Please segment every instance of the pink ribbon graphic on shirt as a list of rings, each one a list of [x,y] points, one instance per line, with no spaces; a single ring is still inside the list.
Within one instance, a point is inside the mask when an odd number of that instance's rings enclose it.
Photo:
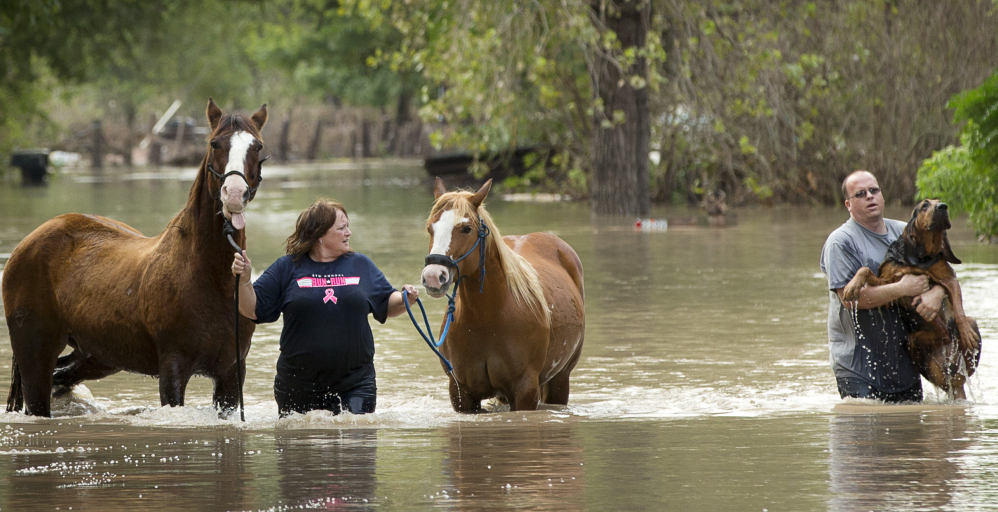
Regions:
[[[335,305],[337,302],[337,298],[334,294],[334,288],[329,287],[331,288],[326,288],[325,293],[325,297],[323,298],[323,302],[325,303],[331,300],[332,300]]]

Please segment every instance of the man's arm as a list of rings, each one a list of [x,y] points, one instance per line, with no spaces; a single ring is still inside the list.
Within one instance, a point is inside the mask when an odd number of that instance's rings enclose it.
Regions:
[[[854,304],[843,300],[843,288],[834,289],[845,308],[857,307],[859,309],[870,309],[879,307],[894,301],[902,297],[909,296],[913,297],[918,296],[928,291],[930,287],[928,277],[923,275],[918,276],[906,273],[899,282],[877,286],[865,286],[860,290],[859,297]]]

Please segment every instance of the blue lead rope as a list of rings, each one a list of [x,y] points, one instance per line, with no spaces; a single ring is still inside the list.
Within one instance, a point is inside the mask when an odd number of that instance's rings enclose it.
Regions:
[[[458,288],[465,276],[461,275],[458,263],[474,252],[477,247],[479,253],[480,293],[484,290],[485,264],[485,240],[491,231],[479,217],[479,228],[477,241],[466,253],[456,260],[450,258],[442,254],[430,254],[425,257],[425,265],[436,264],[454,267],[457,271],[457,277],[454,283],[453,293],[448,296],[448,307],[445,324],[441,332],[439,341],[435,340],[422,302],[417,297],[416,301],[420,308],[426,327],[426,333],[421,329],[410,307],[406,290],[402,291],[404,305],[414,326],[427,344],[446,366],[448,374],[453,377],[453,366],[441,353],[438,348],[444,344],[450,326],[453,321]]]
[[[438,349],[444,342],[451,323],[453,319],[454,304],[453,299],[449,300],[449,305],[445,325],[441,332],[439,341],[434,339],[431,327],[424,307],[420,299],[415,299],[421,311],[426,328],[426,333],[421,329],[412,311],[408,301],[408,290],[402,290],[403,302],[410,318],[419,333],[427,344],[445,365],[448,373],[452,373],[453,367],[447,359]]]

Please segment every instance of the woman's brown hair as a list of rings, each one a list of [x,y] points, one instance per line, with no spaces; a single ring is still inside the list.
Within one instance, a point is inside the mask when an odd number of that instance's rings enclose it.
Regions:
[[[334,225],[340,212],[344,216],[348,215],[343,204],[336,201],[324,198],[320,198],[298,216],[294,233],[286,239],[286,254],[293,255],[295,261],[308,254],[321,237]]]

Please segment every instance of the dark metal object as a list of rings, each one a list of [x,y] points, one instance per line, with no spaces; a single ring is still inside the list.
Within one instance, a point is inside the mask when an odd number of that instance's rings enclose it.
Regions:
[[[547,150],[539,147],[521,147],[504,154],[482,154],[478,155],[478,161],[485,164],[490,168],[486,178],[501,180],[509,176],[520,176],[527,170],[524,161],[525,156],[530,153],[536,153],[543,158]],[[424,161],[424,167],[431,176],[455,176],[468,175],[469,168],[475,161],[475,155],[471,153],[448,153],[427,157]]]
[[[14,151],[11,155],[10,165],[21,169],[22,177],[22,184],[35,186],[44,184],[45,178],[48,172],[49,158],[49,149],[32,149],[28,150]]]

